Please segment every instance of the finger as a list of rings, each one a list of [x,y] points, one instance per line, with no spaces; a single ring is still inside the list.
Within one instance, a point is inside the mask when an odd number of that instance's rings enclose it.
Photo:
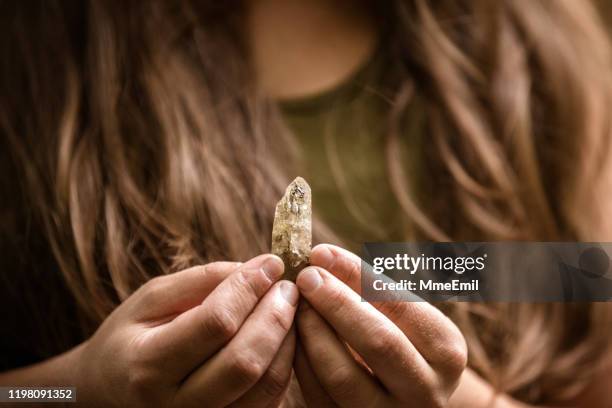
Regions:
[[[236,400],[259,381],[270,365],[292,325],[298,298],[298,292],[293,282],[283,281],[278,283],[266,294],[229,344],[187,378],[178,391],[177,400],[179,406],[225,406]]]
[[[399,327],[433,368],[443,374],[447,374],[454,379],[466,366],[467,349],[463,335],[452,321],[434,306],[426,302],[410,302],[398,300],[399,301],[373,302],[371,303]],[[311,264],[322,267],[330,272],[356,292],[360,293],[361,289],[363,265],[361,259],[356,255],[344,249],[331,245],[322,244],[315,247],[311,254]]]
[[[355,360],[349,351],[336,335],[329,325],[319,316],[315,310],[308,306],[308,302],[303,302],[298,312],[297,321],[301,340],[306,355],[320,383],[338,405],[345,407],[365,406],[369,407],[388,406],[386,391],[378,384],[373,376],[360,364]]]
[[[234,262],[215,262],[205,265],[197,266],[175,273],[154,278],[137,290],[126,302],[131,311],[128,315],[136,321],[148,321],[168,317],[173,317],[201,303],[219,284],[239,267],[242,263]]]
[[[391,393],[403,400],[416,399],[421,401],[427,396],[421,395],[424,390],[436,387],[436,377],[434,372],[408,339],[396,325],[369,303],[361,302],[360,296],[328,272],[318,267],[307,267],[297,276],[297,283],[302,295],[321,316],[333,327],[340,337],[350,345],[364,360]],[[414,387],[406,387],[408,381]]]
[[[271,406],[279,406],[290,382],[296,342],[295,329],[292,328],[284,340],[266,372],[258,382],[254,386],[235,402],[229,406],[235,408],[263,408]]]
[[[148,338],[143,343],[147,346],[140,352],[148,354],[148,359],[157,366],[162,367],[170,377],[178,382],[214,354],[236,334],[259,301],[274,283],[282,276],[283,264],[279,257],[271,255],[263,255],[255,258],[239,267],[237,271],[217,286],[201,304],[183,313],[170,322],[146,331]]]
[[[316,375],[308,360],[300,340],[299,340],[296,345],[294,368],[297,379],[299,384],[303,399],[308,407],[314,407],[329,408],[336,407],[337,405],[326,391],[318,380]]]

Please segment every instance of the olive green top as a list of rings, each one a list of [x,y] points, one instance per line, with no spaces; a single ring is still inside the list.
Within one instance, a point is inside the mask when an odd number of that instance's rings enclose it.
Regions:
[[[405,239],[406,223],[405,218],[393,193],[387,175],[385,154],[388,116],[393,89],[382,84],[389,83],[389,65],[384,52],[378,50],[372,58],[346,81],[334,89],[310,97],[280,102],[280,107],[285,122],[293,132],[301,149],[299,168],[301,173],[311,185],[314,215],[320,217],[339,237],[347,247],[357,251],[364,242],[385,241],[401,241]],[[402,148],[411,149],[411,137],[402,137]]]

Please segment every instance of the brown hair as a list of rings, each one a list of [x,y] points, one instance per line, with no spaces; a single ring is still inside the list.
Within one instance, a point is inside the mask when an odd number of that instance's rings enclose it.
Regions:
[[[242,259],[267,251],[273,205],[291,174],[280,154],[294,154],[290,133],[284,128],[272,103],[257,95],[233,2],[154,2],[99,2],[39,1],[35,7],[18,2],[3,2],[2,10],[0,126],[21,166],[26,187],[64,277],[85,315],[99,323],[119,302],[150,277],[217,259]],[[389,175],[399,202],[412,219],[414,236],[437,240],[604,240],[610,237],[610,222],[605,219],[610,179],[601,177],[609,160],[609,108],[612,97],[609,42],[591,5],[587,1],[555,0],[456,1],[397,0],[382,8],[391,28],[389,52],[404,71],[389,117],[388,157]],[[471,366],[499,388],[532,402],[573,397],[590,378],[606,348],[610,317],[608,305],[472,305],[448,309],[469,340]],[[413,199],[395,147],[402,136],[404,115],[417,93],[427,118],[423,131],[423,173],[436,182],[421,186],[423,200]]]

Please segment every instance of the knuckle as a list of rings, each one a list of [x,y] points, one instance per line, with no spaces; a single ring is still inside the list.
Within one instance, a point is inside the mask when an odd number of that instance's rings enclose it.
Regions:
[[[269,317],[270,325],[275,328],[279,329],[283,334],[289,331],[291,327],[292,322],[287,317],[285,313],[281,310],[276,308],[271,311]]]
[[[436,393],[431,395],[430,396],[429,406],[432,408],[446,408],[448,405],[448,400],[445,396],[440,393]]]
[[[396,357],[396,351],[400,349],[397,338],[392,334],[385,330],[374,330],[371,337],[370,348],[373,354],[377,355],[382,359],[390,359]]]
[[[136,365],[127,370],[127,385],[130,393],[133,397],[145,399],[149,395],[151,395],[155,388],[155,374],[148,367],[141,365]]]
[[[297,314],[297,323],[298,329],[302,335],[308,335],[314,331],[319,327],[316,317],[315,312],[310,308],[301,308]]]
[[[202,323],[205,331],[208,336],[226,341],[232,338],[238,332],[238,325],[236,321],[229,310],[219,307],[216,307],[209,309],[208,317],[204,319]]]
[[[290,378],[289,376],[284,374],[280,371],[273,368],[269,368],[263,376],[260,381],[263,392],[265,395],[272,398],[277,396],[284,392],[289,382]]]
[[[406,306],[403,302],[399,301],[392,301],[388,302],[381,302],[380,307],[381,312],[387,316],[393,321],[401,321],[404,319],[406,311]]]
[[[149,333],[143,334],[132,337],[129,341],[128,340],[126,361],[131,370],[132,366],[137,370],[148,368],[155,365],[154,363],[156,356],[152,354],[152,349],[150,346],[151,342],[153,336]]]
[[[355,281],[360,279],[361,273],[361,263],[362,262],[347,258],[343,258],[345,259],[345,274],[342,278],[342,281],[346,283],[350,281]]]
[[[346,365],[339,365],[331,372],[327,380],[330,393],[335,397],[339,399],[345,399],[354,394],[356,385],[353,373],[350,367]]]
[[[329,293],[324,301],[326,303],[325,306],[331,309],[336,309],[339,314],[341,314],[345,311],[347,307],[351,300],[346,296],[344,292],[337,288],[334,288],[329,291]]]
[[[330,270],[333,269],[338,279],[345,283],[346,283],[352,280],[358,279],[361,274],[361,262],[356,260],[352,259],[344,254],[337,254],[334,261],[333,265],[329,267]]]
[[[245,293],[256,299],[260,298],[266,291],[258,281],[259,273],[255,273],[251,270],[249,271],[241,270],[238,275],[235,283],[238,288],[239,293]]]
[[[158,300],[163,297],[166,291],[166,284],[165,280],[163,276],[158,276],[149,280],[148,282],[144,284],[142,289],[143,293],[143,301],[146,303],[157,303]]]
[[[160,283],[162,277],[160,276],[157,276],[153,277],[146,282],[144,284],[141,289],[145,290],[143,291],[148,291],[155,286]]]
[[[227,267],[230,262],[221,261],[212,262],[207,264],[201,265],[195,267],[197,271],[203,278],[207,278],[213,276],[227,276],[227,274],[223,271],[227,270]],[[233,271],[238,267],[237,266],[231,270]]]
[[[230,370],[235,378],[242,384],[249,385],[255,384],[263,375],[265,368],[256,356],[246,351],[244,352],[235,353],[230,365]]]
[[[211,274],[215,267],[216,262],[212,263],[203,265],[199,265],[192,267],[193,272],[198,275],[202,278],[206,278],[207,277]]]
[[[442,347],[439,352],[440,360],[441,360],[440,369],[444,375],[448,376],[451,380],[457,378],[464,370],[467,365],[468,357],[467,348],[464,341],[462,340],[456,340]]]

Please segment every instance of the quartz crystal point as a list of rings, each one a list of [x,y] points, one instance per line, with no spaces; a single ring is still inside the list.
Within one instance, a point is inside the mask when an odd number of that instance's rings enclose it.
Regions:
[[[295,281],[298,272],[308,264],[312,245],[311,198],[311,188],[303,178],[297,177],[287,188],[284,195],[278,203],[276,207],[272,233],[271,252],[283,260],[285,267],[284,279]]]

